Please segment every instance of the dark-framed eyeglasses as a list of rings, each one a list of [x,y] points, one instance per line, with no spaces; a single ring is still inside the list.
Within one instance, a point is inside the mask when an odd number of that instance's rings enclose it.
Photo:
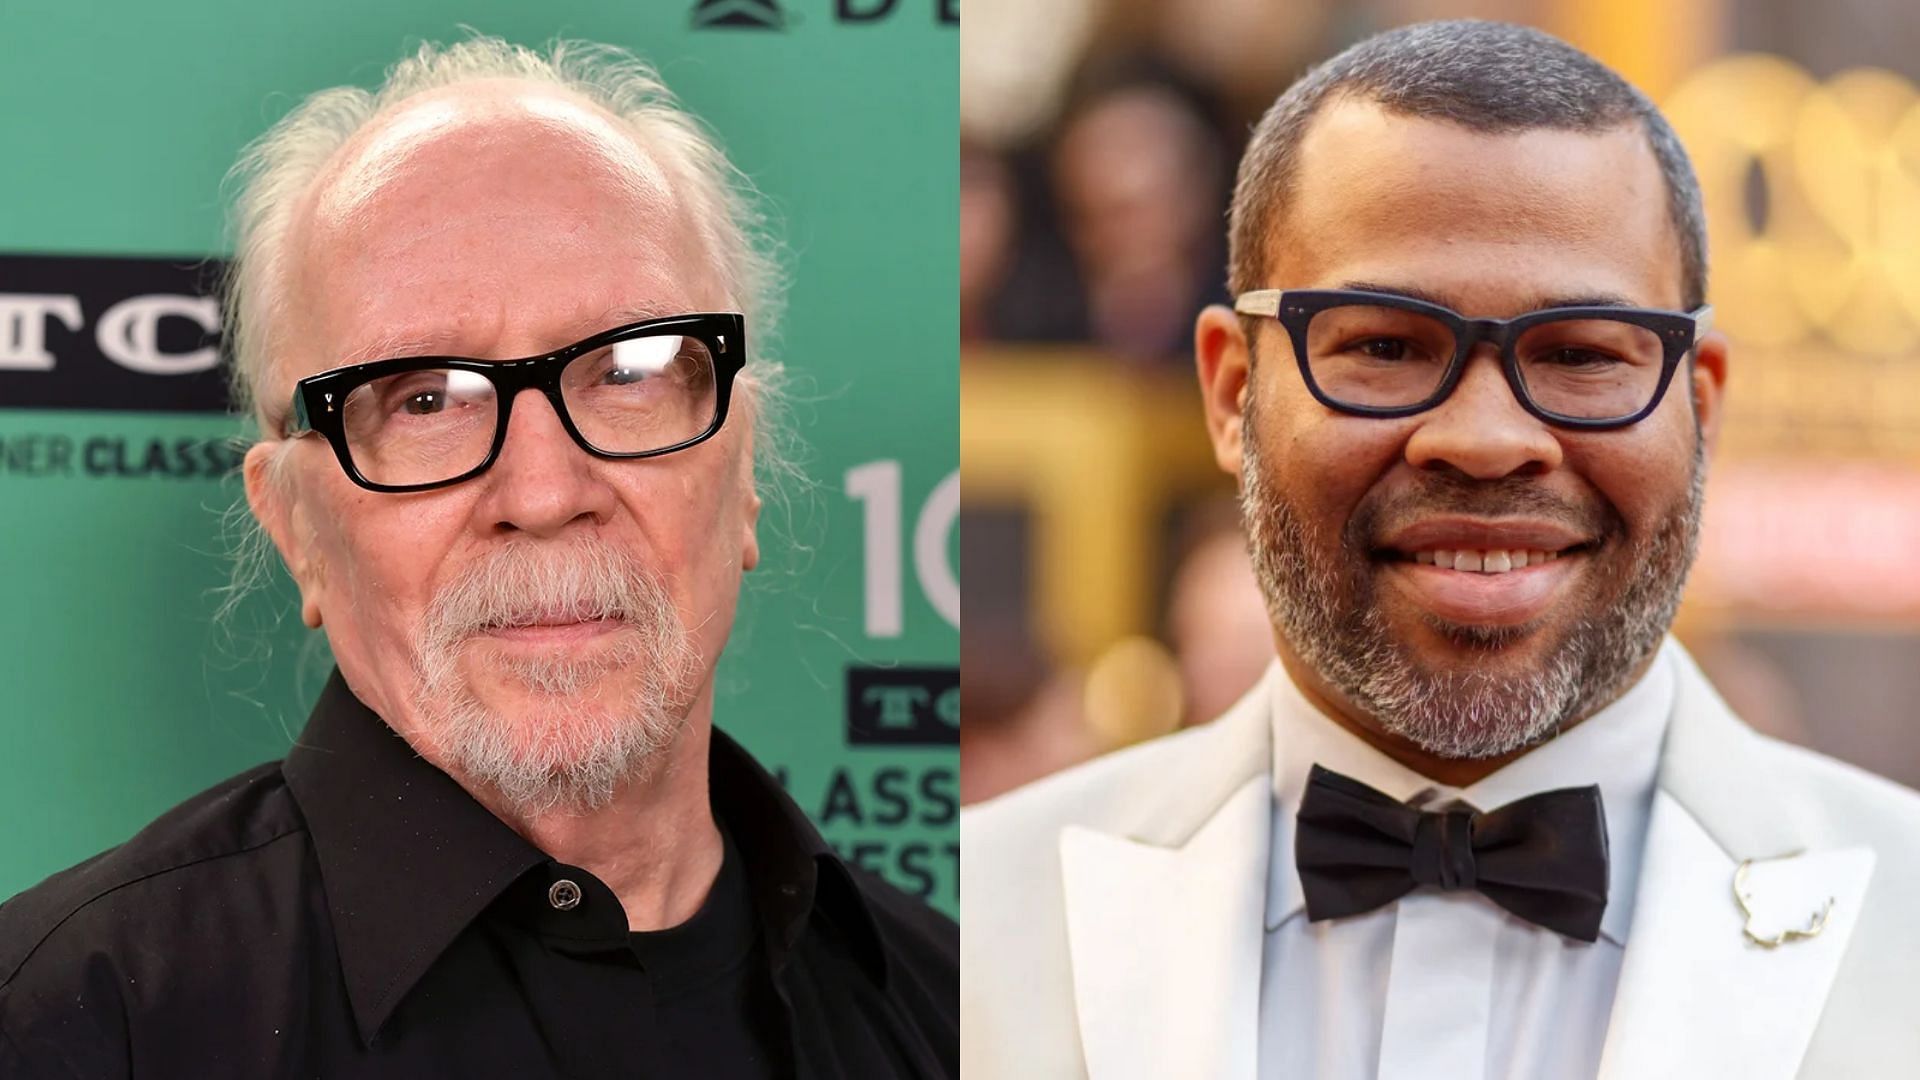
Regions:
[[[1234,307],[1241,315],[1274,318],[1288,331],[1302,377],[1313,396],[1329,408],[1352,415],[1385,419],[1405,417],[1436,407],[1456,389],[1473,350],[1483,341],[1497,346],[1507,382],[1522,407],[1542,421],[1568,429],[1605,430],[1631,426],[1653,413],[1679,365],[1711,326],[1711,307],[1704,305],[1689,313],[1611,306],[1560,307],[1533,311],[1508,320],[1467,318],[1442,306],[1398,295],[1355,290],[1254,290],[1237,297]]]
[[[297,382],[286,436],[290,438],[316,433],[327,439],[346,474],[359,486],[381,492],[414,492],[451,485],[481,474],[496,461],[504,444],[513,401],[523,389],[541,390],[572,439],[586,452],[605,459],[645,459],[687,449],[713,436],[726,420],[733,381],[745,362],[744,317],[737,313],[695,313],[646,320],[611,329],[545,355],[503,361],[437,356],[386,359],[339,368]]]

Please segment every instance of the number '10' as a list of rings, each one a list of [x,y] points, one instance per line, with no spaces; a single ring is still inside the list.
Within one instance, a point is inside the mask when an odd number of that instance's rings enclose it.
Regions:
[[[901,467],[897,460],[878,460],[855,466],[845,474],[846,492],[864,506],[865,632],[871,638],[901,637],[903,626]],[[958,629],[960,614],[960,586],[948,556],[949,538],[956,523],[960,502],[959,472],[954,469],[933,489],[920,509],[913,532],[914,564],[919,585],[929,604],[948,623]]]

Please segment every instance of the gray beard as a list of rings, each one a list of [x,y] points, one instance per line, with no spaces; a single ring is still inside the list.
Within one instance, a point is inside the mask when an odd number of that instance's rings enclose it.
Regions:
[[[1251,396],[1243,418],[1244,458],[1240,504],[1250,555],[1272,622],[1304,663],[1384,730],[1442,759],[1483,759],[1501,756],[1549,738],[1613,700],[1662,641],[1674,617],[1697,548],[1706,469],[1702,441],[1697,436],[1689,493],[1666,514],[1659,530],[1614,559],[1631,574],[1617,598],[1589,597],[1586,613],[1565,630],[1540,670],[1509,678],[1477,670],[1430,670],[1388,628],[1375,599],[1365,523],[1358,512],[1336,546],[1270,486],[1262,466]],[[1459,645],[1494,652],[1522,635],[1520,628],[1469,627],[1435,622],[1434,627]],[[1469,492],[1503,485],[1435,478],[1435,484],[1456,498],[1422,500],[1427,506],[1488,506],[1487,491]],[[1608,549],[1626,542],[1624,527],[1614,515]],[[1528,501],[1517,487],[1511,493],[1522,506]]]
[[[491,788],[514,812],[530,816],[556,810],[579,814],[605,807],[624,782],[647,779],[660,767],[684,726],[701,664],[698,651],[663,585],[644,567],[602,541],[550,551],[530,544],[505,547],[474,564],[435,598],[415,642],[416,703],[421,723],[442,755],[441,765],[467,783]],[[527,689],[533,703],[518,715],[506,715],[483,702],[460,669],[467,648],[486,648],[472,639],[487,626],[516,624],[538,614],[623,620],[616,642],[598,644],[590,655],[552,654],[496,659],[497,668]],[[643,674],[621,701],[604,701],[592,692],[604,678],[624,668]]]

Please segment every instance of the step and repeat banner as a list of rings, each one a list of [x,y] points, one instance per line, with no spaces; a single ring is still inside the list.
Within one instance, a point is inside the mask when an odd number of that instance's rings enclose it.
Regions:
[[[951,913],[957,909],[958,572],[954,531],[957,512],[957,0],[626,0],[552,5],[440,2],[285,5],[223,0],[78,5],[30,0],[0,10],[9,61],[0,67],[0,140],[11,163],[0,183],[0,898],[120,841],[172,804],[246,767],[284,754],[330,667],[322,644],[299,625],[294,591],[282,574],[219,619],[246,519],[238,475],[242,426],[228,411],[215,289],[226,250],[220,180],[242,146],[314,89],[349,83],[369,87],[422,40],[449,42],[475,31],[538,47],[557,37],[618,44],[649,60],[763,192],[784,241],[788,294],[778,354],[794,377],[806,485],[790,485],[762,514],[763,565],[750,576],[722,674],[715,718],[776,772],[843,854]]]

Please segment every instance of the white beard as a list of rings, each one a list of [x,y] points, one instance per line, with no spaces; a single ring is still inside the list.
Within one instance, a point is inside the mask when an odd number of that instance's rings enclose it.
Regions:
[[[468,783],[492,789],[516,812],[530,815],[556,810],[582,814],[607,805],[624,782],[645,777],[663,761],[685,724],[701,665],[699,653],[662,583],[635,560],[600,540],[550,548],[529,543],[506,546],[475,563],[436,597],[416,638],[416,707],[424,732],[440,753],[442,766]],[[613,642],[597,642],[591,652],[574,656],[560,651],[532,657],[486,657],[473,654],[490,646],[475,637],[489,627],[518,625],[555,616],[582,620],[617,619],[624,623]],[[463,671],[462,661],[491,665],[526,691],[530,702],[509,715],[483,701]],[[640,676],[614,701],[600,684],[628,668]]]

